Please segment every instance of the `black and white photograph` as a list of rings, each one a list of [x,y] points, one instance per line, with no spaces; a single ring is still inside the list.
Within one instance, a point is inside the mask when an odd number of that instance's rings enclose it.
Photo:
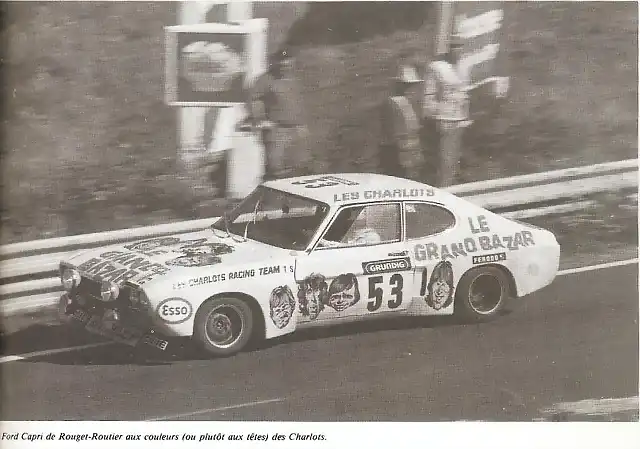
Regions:
[[[411,447],[632,447],[639,440],[638,121],[638,2],[626,1],[299,1],[189,0],[175,1],[2,1],[2,194],[0,224],[0,448],[103,447],[119,440],[124,447],[219,445],[223,447],[333,447],[398,445],[405,434]]]

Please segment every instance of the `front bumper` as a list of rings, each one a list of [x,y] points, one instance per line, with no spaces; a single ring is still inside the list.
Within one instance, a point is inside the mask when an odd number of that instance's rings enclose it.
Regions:
[[[165,351],[170,343],[152,328],[148,315],[143,312],[129,309],[119,310],[114,314],[112,309],[97,306],[85,301],[82,305],[77,299],[66,293],[61,296],[58,309],[61,319],[69,324],[82,326],[86,331],[109,339],[119,343],[134,347],[144,344]]]

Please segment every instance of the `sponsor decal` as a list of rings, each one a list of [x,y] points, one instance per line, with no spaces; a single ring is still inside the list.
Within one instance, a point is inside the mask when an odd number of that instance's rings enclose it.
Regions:
[[[294,181],[291,183],[294,185],[304,185],[305,188],[318,188],[334,186],[339,185],[348,185],[350,186],[359,185],[359,183],[335,176],[324,176],[320,177],[311,179]]]
[[[248,270],[244,270],[234,271],[230,272],[228,276],[230,280],[237,279],[244,279],[254,277],[256,273],[255,269],[246,269]]]
[[[409,252],[405,250],[403,251],[393,253],[389,253],[389,256],[394,257],[399,257],[406,256],[408,253]]]
[[[259,275],[264,275],[277,274],[281,273],[281,271],[280,266],[272,266],[270,267],[263,267],[259,268]]]
[[[227,280],[244,279],[254,277],[257,275],[263,276],[268,275],[286,273],[294,273],[294,265],[272,265],[274,266],[260,267],[257,269],[247,269],[228,272],[230,273],[220,273],[190,278],[186,280],[181,280],[174,283],[172,289],[177,290],[189,287],[196,287],[204,285],[222,282]]]
[[[420,295],[429,307],[435,310],[439,310],[449,307],[453,301],[454,294],[453,271],[451,262],[447,261],[441,261],[435,267],[427,284],[427,268],[423,268]]]
[[[181,298],[168,298],[159,303],[156,309],[156,312],[160,319],[166,323],[171,324],[179,324],[185,322],[192,316],[193,308],[189,302]]]
[[[363,199],[367,200],[382,199],[417,198],[422,197],[430,197],[435,196],[435,190],[428,188],[413,189],[382,189],[347,192],[340,194],[334,194],[334,202],[358,200]]]
[[[328,298],[328,285],[324,276],[317,273],[313,273],[303,279],[303,281],[298,283],[298,290],[297,295],[300,313],[311,320],[315,320],[324,308]]]
[[[475,223],[473,217],[468,217],[469,225],[471,230],[473,234],[482,233],[486,233],[491,231],[488,225],[487,219],[483,214],[475,218]]]
[[[409,257],[402,258],[388,259],[361,263],[365,275],[384,273],[403,271],[411,269],[411,262]]]
[[[270,309],[270,317],[275,326],[279,329],[282,329],[288,325],[291,320],[295,309],[295,300],[291,290],[287,285],[277,287],[271,292],[269,301]]]
[[[472,264],[479,264],[497,262],[506,260],[506,253],[502,252],[503,253],[498,253],[486,255],[472,256]]]
[[[220,274],[215,274],[202,276],[191,278],[185,281],[179,281],[173,284],[173,289],[176,290],[182,289],[188,287],[196,287],[213,283],[222,282],[226,280],[226,276],[225,272]]]
[[[83,273],[101,281],[109,281],[119,284],[135,277],[137,283],[141,285],[169,272],[168,266],[195,267],[213,265],[221,263],[220,255],[231,253],[234,249],[229,244],[208,242],[207,239],[181,240],[175,236],[147,240],[130,244],[123,246],[129,251],[108,251],[79,265],[78,269]],[[179,256],[163,264],[153,262],[148,258],[151,256],[170,253],[171,252],[179,253]],[[176,246],[179,249],[173,250]]]
[[[464,241],[455,243],[438,245],[434,243],[418,244],[414,245],[414,256],[417,261],[424,261],[454,259],[461,256],[466,257],[471,253],[482,251],[490,251],[501,250],[516,251],[523,247],[535,246],[532,231],[524,231],[517,232],[513,235],[502,236],[498,234],[486,235],[465,238]]]
[[[121,251],[113,251],[100,254],[100,257],[93,258],[79,265],[78,268],[81,273],[89,275],[97,280],[108,281],[118,284],[130,279],[135,278],[137,283],[143,284],[157,277],[168,273],[169,269],[161,264],[152,262],[145,258],[132,253]]]
[[[123,246],[130,251],[141,253],[148,256],[167,254],[172,252],[176,253],[180,253],[185,256],[203,255],[206,254],[217,256],[233,252],[233,247],[225,243],[211,242],[206,238],[202,238],[189,240],[182,240],[176,237],[165,237],[146,240]]]

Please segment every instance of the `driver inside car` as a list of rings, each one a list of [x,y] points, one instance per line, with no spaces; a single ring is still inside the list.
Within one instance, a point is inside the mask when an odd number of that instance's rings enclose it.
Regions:
[[[333,247],[376,244],[382,242],[380,235],[373,229],[367,226],[367,216],[365,208],[353,208],[340,214],[329,230],[319,242],[322,247]]]

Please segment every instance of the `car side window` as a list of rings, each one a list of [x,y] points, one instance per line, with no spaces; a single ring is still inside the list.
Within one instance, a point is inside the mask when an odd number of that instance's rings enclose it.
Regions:
[[[407,239],[413,239],[430,236],[436,234],[453,227],[456,223],[454,215],[449,211],[443,207],[431,204],[421,203],[405,203],[405,210],[406,232]]]
[[[369,205],[348,207],[341,210],[332,224],[318,243],[318,248],[365,246],[400,241],[400,204],[373,204]]]

